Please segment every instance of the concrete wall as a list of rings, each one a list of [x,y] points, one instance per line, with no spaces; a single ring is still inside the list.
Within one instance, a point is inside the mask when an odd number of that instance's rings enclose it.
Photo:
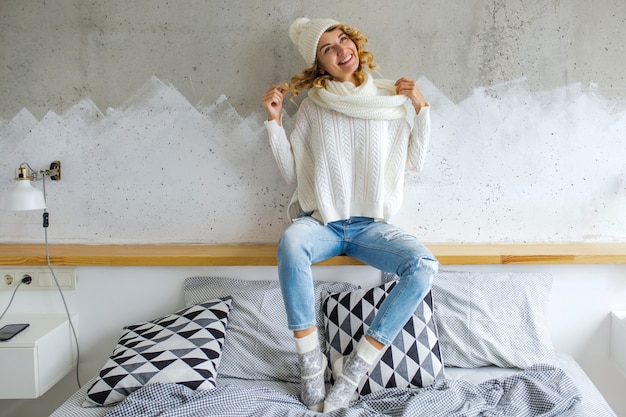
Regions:
[[[358,8],[338,2],[126,1],[91,2],[64,0],[50,2],[9,0],[0,3],[0,47],[4,65],[0,66],[0,191],[8,187],[17,164],[26,161],[39,170],[56,158],[63,162],[64,178],[60,183],[47,184],[51,241],[67,243],[274,242],[287,222],[284,209],[291,193],[276,169],[263,129],[260,96],[271,83],[284,80],[303,67],[303,61],[286,35],[290,22],[299,16],[334,17],[362,28],[385,78],[408,76],[418,79],[433,108],[433,142],[424,172],[408,175],[404,209],[392,221],[418,234],[425,242],[626,242],[626,172],[623,139],[626,128],[626,84],[623,77],[626,4],[620,0],[595,2],[567,1],[362,2]],[[41,238],[40,214],[0,213],[0,242],[39,242]],[[288,117],[297,107],[287,106]]]
[[[301,68],[303,62],[285,34],[289,24],[296,16],[331,17],[351,23],[363,30],[370,38],[370,47],[387,78],[424,75],[455,102],[467,98],[475,87],[487,87],[525,77],[532,91],[543,91],[575,83],[597,82],[608,96],[623,96],[626,92],[623,68],[626,5],[620,0],[583,1],[535,0],[518,1],[484,0],[430,2],[402,0],[390,2],[363,1],[358,5],[332,1],[297,2],[271,1],[186,0],[175,2],[145,0],[94,2],[75,0],[42,1],[28,0],[5,0],[0,4],[2,65],[0,69],[0,84],[4,86],[0,105],[0,118],[9,119],[26,106],[38,119],[51,110],[62,113],[82,99],[91,99],[102,110],[120,105],[152,75],[170,81],[194,105],[200,101],[212,102],[224,92],[243,115],[247,115],[258,107],[260,94],[268,84],[285,78]]]

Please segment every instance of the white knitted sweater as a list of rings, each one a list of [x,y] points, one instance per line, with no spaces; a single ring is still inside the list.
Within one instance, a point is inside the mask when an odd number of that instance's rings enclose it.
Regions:
[[[350,117],[338,112],[320,107],[307,98],[302,102],[298,111],[294,130],[288,140],[284,129],[275,121],[265,121],[273,153],[283,177],[289,184],[296,183],[296,189],[289,207],[289,217],[294,220],[301,212],[318,211],[325,224],[355,216],[370,217],[386,221],[397,212],[402,203],[405,169],[421,171],[430,139],[430,107],[424,107],[415,117],[412,130],[406,119],[381,120]]]

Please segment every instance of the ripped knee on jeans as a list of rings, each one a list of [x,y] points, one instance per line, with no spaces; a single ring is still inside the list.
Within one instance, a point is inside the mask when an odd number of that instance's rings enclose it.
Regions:
[[[426,269],[430,270],[432,273],[433,278],[438,272],[439,267],[439,263],[437,260],[425,257],[423,257],[419,259],[418,263],[418,267],[422,267],[422,266]]]
[[[435,259],[423,256],[418,258],[416,262],[415,261],[407,262],[404,269],[399,270],[396,276],[394,277],[399,278],[403,276],[413,276],[423,279],[428,276],[428,284],[431,285],[433,280],[439,269],[439,262]],[[390,280],[387,276],[386,281]]]

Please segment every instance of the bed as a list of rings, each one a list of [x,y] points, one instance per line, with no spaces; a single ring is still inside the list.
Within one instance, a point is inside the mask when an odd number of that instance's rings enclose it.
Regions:
[[[548,274],[440,271],[433,281],[432,289],[377,365],[362,382],[349,408],[324,414],[330,416],[565,416],[616,416],[604,398],[572,357],[554,351],[548,328],[547,312],[553,278]],[[148,322],[130,324],[122,330],[117,345],[99,374],[68,399],[53,413],[52,417],[192,416],[315,416],[298,399],[299,388],[297,362],[292,338],[287,326],[278,281],[213,277],[188,277],[183,286],[185,308]],[[355,284],[355,276],[333,282],[315,282],[320,341],[330,362],[348,353],[366,329],[377,307],[394,285],[396,277],[384,274],[380,285],[363,289]],[[328,384],[333,381],[330,369],[327,373]]]

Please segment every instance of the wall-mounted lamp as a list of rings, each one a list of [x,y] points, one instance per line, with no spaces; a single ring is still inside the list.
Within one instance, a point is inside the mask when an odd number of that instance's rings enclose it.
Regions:
[[[35,171],[26,163],[22,163],[16,170],[15,182],[12,188],[5,192],[0,198],[0,210],[16,211],[37,210],[46,208],[45,195],[45,178],[49,178],[54,181],[60,181],[61,177],[61,161],[55,160],[50,165],[49,169]],[[42,192],[32,186],[31,181],[40,179],[44,180],[44,192]]]
[[[48,268],[55,282],[63,303],[76,346],[77,353],[76,364],[76,377],[79,388],[81,387],[78,369],[80,358],[80,353],[78,340],[74,324],[59,282],[51,264],[48,245],[48,236],[47,232],[48,224],[48,215],[45,198],[46,192],[46,178],[50,178],[53,181],[61,181],[61,162],[56,160],[51,163],[49,168],[37,171],[33,170],[28,163],[23,163],[16,170],[15,182],[12,188],[7,191],[0,196],[0,210],[17,211],[37,210],[40,209],[44,210],[43,215],[43,222],[45,241],[45,252]],[[42,180],[43,186],[43,192],[33,187],[30,182],[34,180]],[[17,291],[18,285],[13,292]]]

